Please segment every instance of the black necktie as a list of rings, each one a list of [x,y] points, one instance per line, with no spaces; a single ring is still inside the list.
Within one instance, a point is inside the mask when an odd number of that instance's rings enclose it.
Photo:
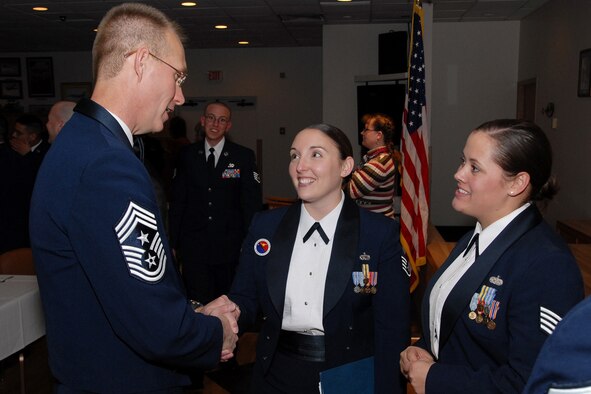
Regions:
[[[213,172],[215,168],[215,154],[214,156],[215,149],[213,148],[209,148],[209,152],[210,152],[207,159],[207,167],[209,172]]]
[[[476,233],[471,240],[468,245],[463,255],[464,258],[468,253],[474,244],[475,250],[475,257],[476,259],[479,255],[479,233]]]
[[[318,231],[319,234],[325,243],[326,244],[330,243],[329,242],[329,238],[323,230],[319,222],[315,222],[304,236],[303,241],[304,243],[310,238],[314,231]]]

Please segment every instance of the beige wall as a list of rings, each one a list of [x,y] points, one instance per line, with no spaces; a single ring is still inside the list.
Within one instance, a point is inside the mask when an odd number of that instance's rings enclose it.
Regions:
[[[579,51],[591,48],[591,25],[588,20],[591,15],[591,2],[586,0],[551,0],[535,13],[521,23],[519,66],[519,80],[537,78],[536,98],[537,106],[536,121],[546,132],[551,142],[554,155],[554,172],[561,186],[561,190],[548,207],[546,216],[551,223],[556,219],[591,218],[591,185],[589,173],[591,166],[591,98],[577,98]],[[541,114],[541,109],[549,102],[555,102],[555,116],[558,120],[558,127],[552,130],[550,119]]]
[[[186,97],[207,97],[256,96],[256,108],[246,107],[234,110],[231,134],[235,141],[256,150],[256,139],[263,139],[263,153],[264,195],[295,196],[287,174],[290,144],[296,132],[308,125],[322,121],[322,67],[320,46],[297,48],[242,48],[238,49],[190,50],[186,51],[189,76],[183,88]],[[27,111],[30,105],[50,105],[60,98],[60,85],[65,82],[91,82],[92,76],[91,51],[84,52],[34,53],[0,54],[3,57],[20,57],[23,87],[25,99],[18,101]],[[27,98],[25,58],[48,56],[53,58],[56,98]],[[181,107],[178,111],[187,121],[189,130],[193,130],[203,108]],[[223,79],[219,81],[208,81],[208,73],[211,69],[223,71]],[[286,129],[285,135],[280,135],[280,126]],[[282,72],[286,78],[279,77]],[[0,105],[6,101],[0,100]]]
[[[467,134],[474,128],[485,121],[500,118],[515,118],[519,40],[519,22],[466,22],[464,23],[435,23],[433,29],[433,51],[431,113],[431,156],[432,160],[431,173],[431,221],[436,225],[469,225],[475,221],[452,210],[451,203],[456,183],[452,177],[458,165]]]
[[[537,12],[522,22],[435,23],[425,33],[427,51],[430,88],[427,99],[431,118],[432,220],[435,225],[469,225],[472,220],[454,212],[450,205],[455,183],[453,177],[467,133],[479,124],[490,119],[515,116],[517,81],[537,77],[537,108],[554,101],[559,127],[552,131],[548,118],[538,117],[537,121],[549,135],[555,154],[555,171],[563,188],[548,210],[548,219],[591,217],[591,187],[588,174],[591,163],[591,98],[577,98],[576,93],[579,51],[591,47],[590,2],[585,0],[551,0]],[[324,27],[324,46],[320,48],[254,48],[186,51],[190,77],[185,88],[186,96],[257,96],[257,112],[235,113],[234,137],[237,141],[254,148],[257,137],[264,140],[265,195],[293,196],[293,190],[287,177],[287,150],[295,133],[306,125],[320,121],[334,123],[348,133],[352,141],[356,141],[356,75],[378,74],[378,35],[391,30],[407,30],[407,24],[380,25],[333,25]],[[21,56],[23,68],[26,56],[53,56],[57,94],[61,83],[91,81],[90,52],[65,53],[1,54],[6,57]],[[207,70],[222,70],[224,74],[223,82],[208,82]],[[51,104],[53,99],[29,99],[20,101],[26,107],[30,104]],[[196,119],[189,109],[183,109],[184,114]],[[286,127],[286,135],[279,135],[279,127]],[[286,72],[286,79],[278,78],[281,72]],[[26,77],[23,81],[26,93]]]

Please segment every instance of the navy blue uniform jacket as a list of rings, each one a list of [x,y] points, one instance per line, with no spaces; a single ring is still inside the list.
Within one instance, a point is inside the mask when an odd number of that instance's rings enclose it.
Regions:
[[[179,367],[212,366],[220,359],[223,335],[219,319],[194,313],[188,303],[178,274],[175,270],[150,179],[144,167],[134,154],[129,142],[119,124],[106,110],[90,100],[84,100],[77,106],[73,115],[46,156],[38,175],[31,206],[31,239],[45,317],[51,370],[58,381],[72,391],[87,391],[105,393],[126,393],[165,390],[190,383],[186,376],[178,372]]]
[[[555,315],[562,317],[583,297],[583,286],[579,269],[568,247],[542,219],[538,209],[531,205],[516,217],[497,237],[478,258],[453,289],[443,307],[441,323],[439,358],[428,372],[426,383],[426,393],[521,393],[529,376],[538,353],[548,335],[545,329],[551,330],[557,321]],[[500,305],[495,319],[496,327],[492,329],[469,318],[470,302],[474,293],[479,293],[484,285],[496,290],[496,299]],[[431,279],[423,299],[422,316],[423,338],[416,344],[430,352],[429,309],[429,298],[433,286],[444,271],[466,247],[473,233],[469,233],[460,240],[444,264]]]
[[[591,368],[590,364],[591,352],[591,296],[587,298],[572,309],[558,325],[555,331],[547,340],[541,350],[523,394],[560,393],[577,393],[581,394],[591,392]]]
[[[173,184],[170,208],[170,234],[172,247],[181,250],[183,261],[189,264],[238,264],[240,249],[253,215],[262,208],[262,195],[260,181],[255,162],[255,156],[253,151],[226,139],[212,178],[208,180],[203,140],[183,148],[181,152]]]
[[[399,354],[407,345],[410,339],[409,318],[409,281],[408,268],[402,266],[398,223],[393,220],[358,207],[347,197],[336,227],[326,282],[323,309],[327,368],[345,364],[375,354],[375,381],[376,393],[402,393],[405,388],[399,369]],[[262,212],[256,215],[243,245],[240,263],[230,296],[240,307],[241,313],[239,324],[242,331],[254,322],[260,306],[264,320],[259,337],[256,354],[255,374],[266,374],[276,351],[282,322],[286,285],[291,256],[299,223],[301,202],[288,207]],[[364,295],[354,292],[352,272],[361,270],[364,263],[369,263],[369,271],[379,272],[376,295]],[[266,239],[270,245],[269,253],[264,256],[256,255],[254,248],[259,239]],[[362,260],[362,255],[368,255],[370,260]]]

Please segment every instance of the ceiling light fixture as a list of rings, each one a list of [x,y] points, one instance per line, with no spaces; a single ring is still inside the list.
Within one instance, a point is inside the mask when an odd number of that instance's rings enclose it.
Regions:
[[[218,29],[227,29],[228,27],[228,26],[223,24],[222,24],[215,25],[215,28]]]
[[[353,0],[336,0],[339,2],[350,2]]]
[[[181,5],[185,7],[193,7],[197,5],[197,3],[196,2],[192,2],[186,1],[188,2],[182,2]]]
[[[43,11],[48,11],[48,8],[46,7],[41,6],[37,6],[32,8],[34,11],[45,12]]]
[[[238,44],[241,45],[248,45],[249,43],[249,41],[239,41]]]

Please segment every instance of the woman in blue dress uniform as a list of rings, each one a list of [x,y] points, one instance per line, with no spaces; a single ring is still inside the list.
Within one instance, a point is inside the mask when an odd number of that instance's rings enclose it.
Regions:
[[[238,271],[229,297],[240,306],[241,314],[239,325],[242,332],[254,323],[260,310],[263,315],[263,324],[258,339],[252,389],[256,393],[319,393],[319,372],[375,355],[374,377],[360,375],[357,379],[375,384],[375,393],[403,393],[405,383],[401,374],[397,373],[398,355],[409,342],[409,270],[402,262],[398,222],[360,208],[342,192],[342,186],[354,167],[351,144],[343,132],[333,126],[319,123],[297,133],[290,150],[289,174],[301,201],[291,206],[256,214],[244,243]]]
[[[583,296],[583,287],[579,269],[567,246],[543,220],[534,202],[552,198],[557,189],[551,173],[552,159],[550,143],[540,128],[531,122],[512,120],[497,120],[483,124],[470,133],[463,151],[461,163],[454,176],[457,186],[452,204],[454,209],[477,219],[475,230],[461,239],[444,264],[431,280],[423,299],[422,315],[423,337],[400,354],[401,369],[417,393],[519,393],[523,390],[539,350],[558,322]]]

